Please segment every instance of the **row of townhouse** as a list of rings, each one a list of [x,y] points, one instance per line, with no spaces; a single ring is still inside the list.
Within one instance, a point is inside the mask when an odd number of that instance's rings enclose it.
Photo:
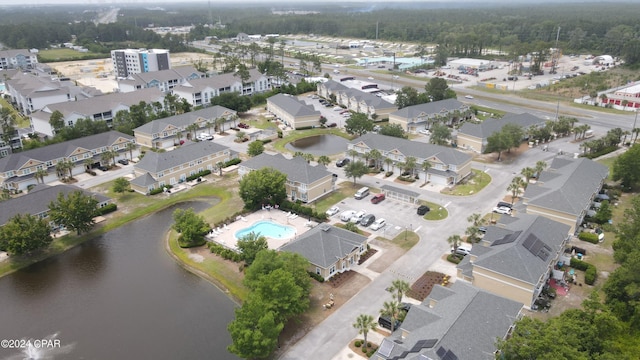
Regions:
[[[537,183],[529,185],[524,197],[527,212],[513,217],[501,217],[496,225],[489,226],[483,238],[457,266],[457,281],[447,288],[437,284],[430,294],[421,304],[412,306],[400,328],[384,340],[373,358],[379,360],[424,358],[429,359],[496,359],[495,339],[506,339],[512,330],[514,322],[521,317],[523,308],[530,309],[551,278],[562,280],[565,274],[558,264],[570,262],[571,254],[566,251],[568,241],[601,188],[608,175],[608,169],[604,166],[587,159],[577,160],[557,157],[546,171],[542,172]]]
[[[84,99],[102,94],[97,90],[90,87],[84,87],[76,86],[72,81],[62,81],[55,77],[47,76],[38,76],[31,73],[18,72],[5,81],[6,91],[11,98],[11,102],[16,105],[17,110],[27,115],[43,108],[47,105]]]
[[[124,93],[136,91],[142,89],[155,87],[166,93],[171,92],[171,90],[187,81],[193,80],[205,77],[205,74],[196,70],[193,66],[184,66],[165,70],[130,74],[125,78],[119,78],[117,82],[119,91]]]
[[[361,158],[368,158],[367,154],[374,149],[380,152],[384,158],[392,160],[394,168],[401,164],[406,162],[409,157],[415,158],[417,165],[416,170],[419,177],[425,181],[440,185],[455,185],[470,174],[472,157],[467,154],[449,147],[422,143],[404,139],[372,133],[368,133],[354,140],[348,144],[348,150],[355,150]],[[422,163],[428,162],[430,166],[425,172]],[[374,161],[370,159],[370,164]]]
[[[520,126],[523,129],[525,138],[529,137],[529,130],[532,128],[543,127],[546,121],[527,112],[522,114],[508,114],[500,119],[494,119],[492,118],[486,119],[480,123],[475,123],[467,122],[462,125],[458,131],[455,142],[459,148],[470,150],[479,153],[484,153],[488,142],[488,138],[495,133],[501,131],[506,124],[512,124]]]
[[[237,158],[238,154],[226,147],[210,141],[201,141],[180,147],[174,150],[160,153],[148,151],[141,160],[134,165],[135,178],[129,182],[133,190],[143,194],[148,194],[153,190],[162,188],[168,185],[172,186],[185,182],[188,177],[206,170],[214,171],[219,169],[219,163],[227,162],[233,158]]]
[[[250,69],[249,72],[250,77],[244,83],[240,77],[233,73],[214,75],[210,77],[188,80],[181,84],[173,88],[172,93],[182,99],[184,99],[193,106],[205,106],[210,104],[212,98],[219,96],[224,93],[236,92],[242,95],[250,95],[265,92],[271,90],[271,83],[269,78],[261,73],[256,69]]]
[[[285,174],[287,178],[285,185],[287,196],[292,201],[301,201],[307,203],[312,202],[332,192],[335,188],[336,178],[333,173],[329,172],[325,166],[320,164],[313,166],[301,157],[295,157],[291,159],[287,159],[282,154],[271,155],[263,153],[240,164],[238,171],[240,178],[252,171],[264,168],[273,168]]]
[[[46,220],[49,216],[49,204],[57,200],[60,193],[66,196],[73,192],[79,191],[98,200],[97,208],[101,208],[113,202],[112,199],[100,194],[91,192],[72,185],[67,185],[63,184],[59,185],[49,186],[40,184],[34,187],[27,193],[19,197],[9,199],[0,203],[0,227],[8,222],[14,217],[19,214],[23,215],[28,214]],[[50,220],[49,224],[53,232],[60,230],[60,225]]]
[[[42,109],[31,114],[31,122],[32,128],[35,132],[49,136],[54,136],[54,130],[50,122],[51,115],[56,111],[62,113],[65,126],[73,126],[78,119],[104,120],[110,127],[114,118],[119,111],[128,111],[132,105],[138,105],[141,101],[150,104],[156,103],[163,104],[165,95],[158,88],[149,88],[140,90],[130,93],[113,93],[72,102],[66,102],[51,104],[46,106]]]
[[[38,172],[43,170],[47,173],[40,179],[44,184],[59,180],[56,167],[61,161],[69,161],[74,165],[70,172],[75,175],[85,172],[87,166],[106,165],[102,163],[102,153],[109,151],[116,151],[118,155],[115,160],[121,158],[126,158],[129,153],[127,149],[127,143],[135,143],[133,137],[114,131],[89,136],[30,150],[12,154],[0,159],[0,184],[2,188],[12,191],[24,191],[31,185],[36,185],[40,182],[36,176]],[[137,150],[132,150],[132,154],[137,154]]]
[[[181,137],[191,140],[196,139],[200,134],[205,133],[209,134],[218,127],[223,127],[225,123],[232,120],[237,117],[237,112],[221,106],[217,105],[199,110],[152,121],[139,127],[134,130],[134,135],[138,145],[156,149],[166,149],[179,144]],[[189,129],[195,124],[195,129],[191,130]]]
[[[26,49],[11,49],[9,50],[0,50],[0,70],[11,69],[20,69],[24,70],[33,68],[38,62],[36,53],[32,53]]]
[[[401,109],[394,112],[389,115],[389,123],[400,125],[406,132],[415,133],[422,129],[429,129],[432,124],[439,122],[449,125],[453,125],[463,120],[471,118],[472,114],[469,106],[455,99],[447,99],[443,100],[410,106]]]
[[[286,125],[294,129],[307,128],[319,126],[321,125],[320,121],[321,115],[320,111],[315,110],[312,106],[306,104],[294,96],[286,94],[277,94],[267,99],[267,110]]]
[[[335,101],[347,109],[353,112],[366,114],[372,119],[378,121],[390,119],[390,114],[398,110],[397,106],[373,94],[364,92],[357,89],[350,88],[341,83],[334,80],[330,80],[322,83],[318,83],[317,88],[318,95],[328,99],[335,95]]]

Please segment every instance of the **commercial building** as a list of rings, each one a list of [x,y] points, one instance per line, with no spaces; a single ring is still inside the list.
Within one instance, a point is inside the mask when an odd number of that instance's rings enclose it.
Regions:
[[[170,61],[169,50],[161,49],[124,49],[120,50],[111,50],[111,57],[115,74],[117,78],[126,78],[131,74],[150,72],[155,71],[166,70],[171,68]]]

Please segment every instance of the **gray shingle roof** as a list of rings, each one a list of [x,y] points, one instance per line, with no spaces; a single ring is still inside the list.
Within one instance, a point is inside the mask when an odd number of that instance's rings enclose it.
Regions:
[[[528,113],[521,114],[510,114],[505,116],[501,119],[495,119],[491,118],[484,120],[481,124],[464,123],[458,131],[459,134],[464,134],[480,138],[486,138],[490,136],[494,133],[500,131],[504,125],[511,123],[521,126],[526,131],[531,126],[536,126],[544,124],[544,120]]]
[[[280,250],[290,252],[297,253],[306,258],[312,264],[324,268],[328,268],[338,260],[345,257],[366,242],[367,238],[353,232],[326,224],[320,224],[300,236],[295,240],[281,247]]]
[[[47,105],[44,109],[48,109],[47,113],[52,113],[57,109],[66,117],[73,113],[81,114],[83,116],[91,116],[97,113],[106,112],[114,110],[117,106],[122,105],[129,107],[132,105],[136,105],[143,101],[148,104],[158,101],[162,102],[164,98],[164,94],[159,89],[154,87],[154,88],[141,89],[133,92],[123,93],[112,93],[72,102],[65,102]],[[117,114],[111,114],[114,116]]]
[[[585,158],[577,159],[571,159],[556,157],[550,165],[548,170],[543,171],[537,183],[529,185],[523,196],[527,200],[527,204],[558,211],[577,216],[590,207],[591,200],[594,194],[598,192],[603,181],[608,175],[609,170],[606,166]]]
[[[293,116],[304,116],[315,115],[319,116],[322,114],[316,110],[311,106],[307,105],[303,102],[292,96],[287,95],[283,94],[278,94],[268,98],[267,100],[277,106],[286,111]]]
[[[145,174],[137,177],[130,181],[131,184],[143,187],[147,187],[151,185],[154,185],[157,181],[154,177],[147,172]]]
[[[422,115],[426,116],[432,114],[438,114],[466,108],[466,105],[455,99],[447,99],[443,100],[426,103],[405,107],[391,114],[391,115],[409,119],[421,116]]]
[[[241,82],[241,79],[233,73],[224,73],[226,74],[213,75],[212,77],[189,80],[173,89],[176,91],[182,91],[194,93],[200,92],[208,87],[216,89],[221,89],[229,86],[235,83]],[[249,83],[254,82],[265,76],[256,69],[249,69],[250,78],[246,82]]]
[[[110,200],[110,198],[70,185],[58,185],[52,186],[42,185],[38,185],[25,195],[17,198],[13,198],[6,201],[0,202],[0,225],[4,225],[13,217],[18,214],[29,214],[34,215],[48,212],[48,206],[50,202],[56,200],[59,193],[63,193],[66,197],[69,193],[76,191],[81,191],[86,195],[93,196],[100,203]]]
[[[29,53],[31,52],[27,49],[9,49],[5,50],[0,50],[0,58],[13,58],[17,56],[22,55],[28,57],[35,55],[36,54]]]
[[[152,81],[165,82],[171,80],[193,78],[201,78],[205,74],[197,71],[193,66],[184,66],[175,68],[150,72],[130,74],[128,78],[118,82],[138,84],[142,85],[151,83]]]
[[[519,214],[517,218],[511,218],[509,224],[505,224],[504,227],[489,226],[482,242],[488,242],[490,246],[474,246],[470,253],[477,257],[473,263],[473,267],[481,267],[522,281],[533,285],[537,284],[542,276],[547,273],[549,265],[563,249],[563,244],[568,237],[569,225],[563,224],[538,215]]]
[[[217,143],[209,141],[202,141],[186,145],[171,151],[159,153],[149,151],[145,155],[135,166],[136,170],[149,172],[153,174],[190,162],[203,157],[223,151],[228,150],[228,148]]]
[[[449,147],[412,141],[404,139],[372,133],[368,133],[353,140],[351,144],[356,144],[363,141],[369,148],[385,151],[390,151],[396,149],[406,156],[412,156],[418,159],[428,159],[435,157],[445,164],[458,165],[467,163],[472,157],[467,154]]]
[[[503,338],[520,313],[523,304],[484,291],[462,281],[454,282],[449,288],[436,285],[429,296],[422,304],[412,306],[400,328],[409,332],[405,338],[400,338],[400,331],[384,339],[381,349],[386,346],[389,355],[382,357],[388,359],[448,359],[469,360],[494,359],[495,344],[496,338]],[[433,307],[428,307],[432,300],[437,301]]]
[[[18,169],[30,160],[37,160],[43,162],[67,157],[71,155],[76,149],[80,148],[88,150],[99,149],[103,147],[109,147],[120,139],[123,138],[131,142],[134,138],[126,134],[115,131],[109,131],[107,132],[93,135],[50,145],[43,147],[12,154],[0,159],[0,172]]]
[[[161,131],[170,125],[180,128],[184,128],[189,125],[195,123],[197,119],[201,118],[211,120],[222,117],[226,114],[236,114],[236,111],[217,105],[198,110],[152,121],[134,129],[134,133],[138,133],[153,134]]]
[[[333,174],[327,170],[325,166],[321,165],[311,166],[306,160],[301,157],[295,157],[289,160],[280,154],[270,155],[263,153],[242,163],[241,166],[254,170],[261,169],[267,167],[271,167],[285,174],[288,180],[305,184],[310,184]]]

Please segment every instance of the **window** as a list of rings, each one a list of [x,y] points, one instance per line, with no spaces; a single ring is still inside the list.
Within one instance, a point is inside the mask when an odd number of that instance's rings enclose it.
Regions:
[[[316,267],[316,269],[315,273],[319,275],[321,274],[321,269],[318,267]]]
[[[330,274],[334,274],[336,271],[336,267],[334,264],[332,267],[331,265],[330,271],[329,269]]]

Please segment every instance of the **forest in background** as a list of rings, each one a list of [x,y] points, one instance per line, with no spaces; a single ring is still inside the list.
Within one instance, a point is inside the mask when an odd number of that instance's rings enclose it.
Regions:
[[[528,5],[484,5],[459,3],[457,8],[420,7],[411,9],[402,7],[382,8],[382,3],[376,6],[332,4],[306,5],[303,9],[316,13],[280,15],[272,13],[273,6],[222,5],[194,4],[162,4],[162,11],[141,7],[123,6],[117,23],[95,25],[91,20],[100,8],[9,8],[0,17],[0,43],[11,48],[45,48],[50,45],[71,41],[72,35],[76,36],[76,44],[84,46],[95,52],[107,52],[115,46],[140,43],[148,47],[164,47],[174,51],[184,51],[189,41],[211,36],[222,38],[234,37],[241,32],[252,34],[306,34],[367,39],[377,39],[389,41],[412,42],[427,45],[439,44],[452,56],[482,57],[486,49],[502,50],[514,56],[535,52],[554,47],[558,35],[558,46],[565,54],[576,53],[608,54],[621,57],[629,64],[640,63],[640,4],[622,3],[572,3]],[[152,24],[157,27],[195,25],[194,30],[186,37],[168,35],[163,37],[143,29]],[[220,21],[225,29],[215,29],[203,25]]]

